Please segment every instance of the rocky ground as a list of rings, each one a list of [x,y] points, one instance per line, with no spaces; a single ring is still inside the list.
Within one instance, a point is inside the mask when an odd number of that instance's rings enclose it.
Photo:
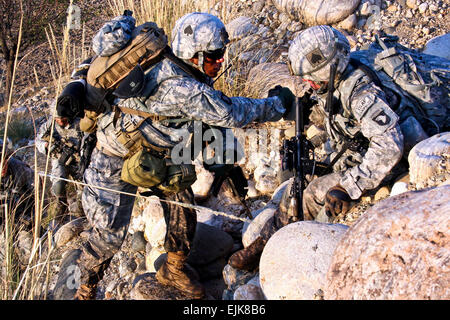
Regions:
[[[210,11],[223,18],[233,40],[228,51],[229,58],[237,68],[231,68],[228,79],[247,79],[252,66],[268,62],[286,62],[286,53],[290,43],[307,25],[277,7],[281,0],[236,0],[232,1],[216,1]],[[159,212],[145,210],[148,200],[144,200],[135,206],[131,225],[122,249],[112,260],[111,264],[99,286],[97,294],[98,299],[154,299],[175,300],[188,298],[175,291],[158,285],[154,280],[154,270],[160,264],[164,251],[161,246],[163,226]],[[428,40],[448,33],[450,29],[450,1],[422,0],[391,1],[361,0],[351,15],[341,22],[332,24],[347,34],[353,50],[363,49],[375,39],[374,35],[380,30],[398,36],[402,45],[423,51]],[[207,299],[244,299],[250,297],[262,297],[259,285],[259,273],[238,272],[225,264],[228,257],[243,246],[244,232],[249,224],[233,218],[217,217],[206,211],[201,211],[198,216],[203,228],[215,227],[222,240],[217,246],[220,252],[208,249],[204,255],[197,256],[196,267],[208,273],[202,280],[207,289]],[[25,53],[19,65],[15,86],[16,90],[14,107],[16,116],[29,118],[29,110],[33,110],[34,122],[39,125],[55,104],[55,89],[49,66],[51,62],[51,53],[47,44],[43,43]],[[278,168],[270,163],[279,156],[275,147],[267,158],[245,160],[240,162],[249,180],[250,185],[247,203],[252,213],[259,213],[267,208],[273,209],[279,201],[280,190],[279,181],[275,179]],[[54,285],[60,258],[71,248],[76,247],[86,236],[87,225],[79,221],[68,228],[58,224],[54,231],[60,234],[56,238],[50,266],[50,288]],[[82,30],[71,30],[71,37],[74,47],[81,48],[83,37],[89,40],[109,17],[104,1],[79,1],[85,23],[84,36]],[[392,188],[386,188],[366,197],[347,214],[337,218],[335,222],[351,227],[367,210],[379,201],[392,195]],[[209,200],[201,205],[244,219],[242,204],[233,196],[225,184],[218,196]],[[270,128],[280,130],[281,138],[292,123],[279,122]],[[18,153],[34,167],[32,152],[24,151]],[[24,146],[33,144],[32,140],[20,142],[17,146]],[[25,235],[22,243],[29,245],[29,236]],[[43,158],[39,158],[39,168],[44,163]],[[33,70],[37,70],[39,86]],[[316,294],[316,298],[323,298],[323,294]],[[29,254],[29,250],[23,250],[22,254]]]

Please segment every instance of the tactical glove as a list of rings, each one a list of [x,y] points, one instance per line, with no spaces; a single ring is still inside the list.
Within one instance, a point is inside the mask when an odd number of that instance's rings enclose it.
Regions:
[[[327,193],[325,199],[325,206],[326,212],[329,217],[335,217],[341,213],[345,213],[349,211],[351,207],[351,202],[352,200],[344,188],[339,185],[330,188]]]
[[[286,110],[284,114],[283,115],[283,119],[292,121],[295,120],[295,111],[294,102],[296,97],[295,96],[291,91],[290,89],[286,87],[282,87],[278,84],[277,86],[269,90],[268,95],[268,97],[278,96],[278,97],[282,102],[283,105]]]

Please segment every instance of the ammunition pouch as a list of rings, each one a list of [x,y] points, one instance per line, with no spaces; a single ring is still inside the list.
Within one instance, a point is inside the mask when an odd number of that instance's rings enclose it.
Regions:
[[[167,176],[165,180],[162,184],[158,186],[160,190],[176,193],[183,191],[192,185],[197,179],[196,175],[195,166],[191,164],[182,164],[178,165],[171,165],[167,167]]]
[[[165,159],[158,156],[151,152],[151,149],[142,147],[141,149],[125,160],[123,166],[121,174],[121,179],[126,182],[136,186],[149,188],[162,183],[166,177],[167,168]]]

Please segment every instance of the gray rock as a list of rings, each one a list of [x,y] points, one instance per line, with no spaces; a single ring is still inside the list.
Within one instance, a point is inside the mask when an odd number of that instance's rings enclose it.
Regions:
[[[195,268],[199,275],[201,281],[217,278],[222,276],[222,272],[224,268],[227,263],[227,259],[224,257],[219,257],[219,258],[205,265],[199,265]]]
[[[253,278],[245,284],[241,286],[236,289],[233,296],[233,300],[263,300],[265,299],[259,283],[259,275]]]
[[[327,276],[324,299],[389,300],[430,300],[441,299],[448,300],[450,296],[450,271],[449,267],[450,253],[450,201],[450,185],[436,188],[407,192],[378,202],[361,217],[357,221],[343,237],[336,249]]]
[[[133,233],[132,244],[132,245],[131,249],[135,252],[145,252],[146,248],[147,241],[146,241],[144,236],[144,232],[140,231]]]
[[[283,194],[291,180],[287,180],[280,185],[278,187],[274,192],[270,201],[262,208],[252,212],[253,220],[249,223],[250,222],[245,222],[242,229],[242,242],[245,247],[252,243],[259,235],[261,230],[268,219],[270,219],[274,214],[281,200]]]
[[[260,284],[265,297],[270,300],[310,300],[315,298],[319,291],[324,289],[327,271],[331,262],[334,250],[340,240],[347,230],[347,226],[336,224],[328,224],[311,221],[302,221],[287,225],[276,232],[268,241],[263,251],[260,262]]]
[[[222,271],[224,281],[227,286],[229,290],[233,291],[239,287],[240,286],[245,284],[249,281],[256,276],[257,272],[255,271],[251,272],[243,270],[239,270],[232,267],[228,264],[223,268],[223,273]]]
[[[436,37],[433,38],[426,43],[425,48],[423,52],[427,54],[433,55],[445,58],[450,60],[450,33],[446,33],[446,34]]]
[[[56,248],[58,248],[66,244],[72,240],[76,237],[88,227],[88,223],[86,218],[77,218],[64,225],[56,232],[54,236],[54,240]]]
[[[444,132],[433,136],[420,142],[412,148],[408,156],[408,161],[410,168],[410,182],[418,189],[436,186],[450,178],[450,132]]]
[[[202,223],[197,223],[196,233],[195,236],[191,251],[188,258],[188,263],[194,266],[205,265],[219,258],[228,256],[232,249],[233,245],[233,238],[225,232]]]
[[[269,219],[273,217],[277,209],[276,207],[271,206],[267,207],[267,206],[263,208],[254,212],[256,216],[249,225],[247,222],[244,225],[242,238],[242,242],[245,248],[249,245],[259,236],[261,231],[265,224]]]

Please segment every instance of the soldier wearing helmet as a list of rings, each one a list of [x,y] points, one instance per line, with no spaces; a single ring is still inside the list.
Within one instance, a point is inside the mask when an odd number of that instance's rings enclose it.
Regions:
[[[303,211],[305,219],[329,222],[340,213],[347,213],[354,201],[360,198],[362,194],[378,187],[389,178],[402,157],[403,149],[403,137],[398,121],[398,117],[389,106],[384,92],[362,70],[350,63],[350,46],[346,37],[337,30],[329,26],[314,26],[305,30],[294,39],[289,49],[288,55],[291,72],[310,83],[312,90],[312,98],[316,102],[312,110],[322,118],[321,124],[327,132],[327,141],[334,151],[330,157],[333,173],[314,179],[303,192]],[[237,252],[230,257],[229,264],[237,269],[252,269],[258,266],[260,256],[267,241],[271,235],[291,220],[287,217],[292,182],[285,191],[280,207],[274,217],[267,222],[258,238],[246,248]]]
[[[140,154],[130,152],[135,145],[146,146],[146,152],[151,153],[154,158],[165,159],[172,169],[172,151],[189,141],[188,137],[193,133],[196,122],[225,128],[242,127],[252,122],[278,121],[290,110],[294,96],[287,88],[278,95],[264,99],[253,99],[241,97],[229,97],[213,88],[213,81],[221,67],[228,39],[224,24],[216,17],[210,14],[196,12],[185,15],[177,21],[172,32],[171,54],[148,70],[144,70],[144,83],[142,91],[134,97],[117,99],[116,104],[122,112],[103,113],[97,120],[97,147],[93,152],[90,164],[85,173],[84,178],[86,183],[129,193],[136,193],[138,185],[126,182],[121,178],[133,157]],[[120,248],[127,232],[135,197],[102,190],[92,187],[85,187],[82,199],[84,211],[93,228],[87,242],[77,251],[67,255],[61,266],[79,265],[82,285],[75,289],[66,287],[67,276],[62,271],[55,290],[56,296],[63,299],[82,298],[89,295],[93,288],[90,275],[98,275],[100,270]],[[156,277],[160,283],[172,286],[193,298],[202,298],[205,292],[196,271],[186,263],[187,257],[192,248],[196,227],[196,214],[194,210],[162,201],[167,228],[164,247],[168,254],[167,260],[158,271]],[[168,188],[165,182],[150,188],[151,193],[162,199],[193,204],[194,200],[191,184],[196,180],[186,169],[186,165],[177,188]],[[139,145],[122,135],[124,131],[138,133]],[[150,116],[145,117],[136,112],[124,113],[124,110],[145,110]]]
[[[305,192],[304,211],[311,219],[316,217],[324,204],[328,214],[334,216],[349,209],[351,200],[358,200],[363,193],[376,188],[391,172],[401,159],[403,151],[403,137],[398,121],[399,117],[390,107],[384,92],[367,75],[361,76],[362,70],[350,63],[350,47],[348,41],[343,34],[330,26],[315,26],[304,31],[294,40],[289,50],[289,60],[293,73],[321,86],[316,91],[318,107],[324,114],[324,123],[331,145],[335,152],[332,156],[332,161],[340,151],[344,152],[334,165],[334,173],[317,179],[309,185]],[[330,87],[329,80],[334,82]],[[355,141],[360,142],[352,146]]]

